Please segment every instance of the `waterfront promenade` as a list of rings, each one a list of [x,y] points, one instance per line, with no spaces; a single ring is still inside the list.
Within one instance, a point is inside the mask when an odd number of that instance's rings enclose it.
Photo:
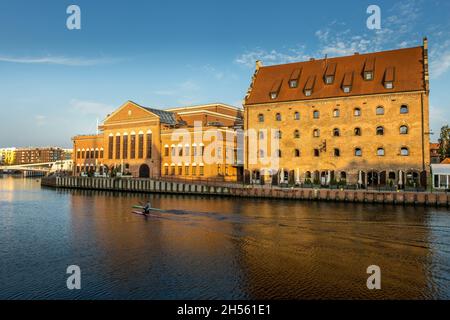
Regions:
[[[404,192],[384,191],[329,189],[297,188],[289,188],[254,186],[248,186],[237,184],[209,184],[180,182],[146,179],[95,178],[79,177],[53,177],[43,177],[41,184],[48,187],[78,189],[149,193],[179,194],[200,195],[256,198],[301,200],[308,201],[323,201],[392,204],[397,205],[414,205],[448,207],[450,202],[450,194],[446,193],[426,192]]]

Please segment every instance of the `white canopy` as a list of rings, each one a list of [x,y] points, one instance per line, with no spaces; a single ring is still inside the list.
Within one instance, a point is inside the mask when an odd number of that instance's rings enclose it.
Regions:
[[[431,166],[432,174],[435,175],[450,175],[450,164],[432,164]]]

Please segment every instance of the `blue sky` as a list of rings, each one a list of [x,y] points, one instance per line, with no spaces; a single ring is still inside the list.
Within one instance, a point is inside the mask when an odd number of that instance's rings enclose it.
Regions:
[[[0,133],[0,147],[57,145],[71,147],[71,137],[77,134],[95,132],[96,121],[129,99],[143,105],[160,108],[214,102],[221,102],[240,106],[250,82],[255,60],[261,59],[264,65],[298,61],[313,57],[334,56],[421,45],[423,36],[428,36],[430,43],[431,67],[431,124],[437,140],[440,126],[450,119],[450,2],[446,0],[374,1],[349,0],[343,1],[256,1],[212,0],[170,1],[42,0],[38,1],[0,0],[0,108],[1,112]],[[68,30],[66,26],[66,9],[71,3],[81,7],[82,30]],[[381,7],[382,29],[377,32],[366,28],[367,8],[371,3]]]

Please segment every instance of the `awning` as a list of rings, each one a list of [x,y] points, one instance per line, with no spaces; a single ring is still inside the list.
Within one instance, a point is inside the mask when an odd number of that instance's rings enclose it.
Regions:
[[[437,175],[450,175],[450,165],[448,164],[432,164],[431,166],[432,174]]]

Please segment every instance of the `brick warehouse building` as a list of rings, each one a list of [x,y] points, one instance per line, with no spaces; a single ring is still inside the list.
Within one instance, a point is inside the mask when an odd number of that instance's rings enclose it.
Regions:
[[[65,152],[63,149],[55,147],[46,147],[42,148],[21,148],[15,149],[14,164],[17,165],[31,164],[40,163],[48,163],[57,161],[64,160],[65,156]]]
[[[244,129],[259,132],[255,143],[246,138],[245,149],[245,174],[251,182],[264,184],[297,183],[333,184],[340,181],[364,186],[407,185],[426,186],[430,163],[429,138],[429,98],[428,43],[424,38],[424,45],[420,47],[326,59],[263,67],[258,61],[251,85],[244,100]],[[275,168],[261,162],[268,156],[278,157],[278,164]],[[276,150],[272,150],[268,138],[272,133],[278,140]],[[252,146],[255,150],[257,161],[251,161]]]
[[[167,178],[196,180],[201,179],[212,179],[226,181],[238,181],[242,175],[242,164],[238,164],[236,128],[242,128],[242,117],[240,109],[224,104],[211,104],[163,110],[141,106],[133,102],[128,101],[107,117],[99,128],[101,133],[97,135],[80,135],[73,138],[74,150],[74,174],[78,175],[84,172],[106,172],[110,173],[114,170],[137,177],[151,177],[158,178],[162,176]],[[205,161],[204,153],[216,140],[215,135],[219,135],[224,138],[214,155],[213,161]],[[195,124],[201,126],[203,133],[196,132]],[[190,142],[183,141],[186,137]]]

